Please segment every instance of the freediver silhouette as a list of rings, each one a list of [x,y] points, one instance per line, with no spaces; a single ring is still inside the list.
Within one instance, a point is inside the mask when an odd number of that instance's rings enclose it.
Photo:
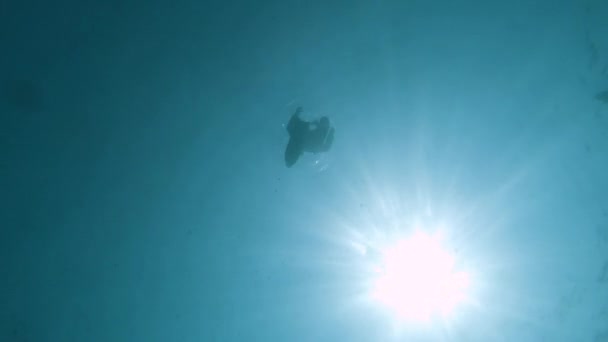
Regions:
[[[302,120],[299,116],[302,111],[302,107],[298,107],[288,123],[286,127],[290,137],[288,144],[285,150],[285,165],[289,168],[295,164],[303,152],[316,153],[326,152],[331,148],[334,137],[334,128],[330,126],[329,120],[325,115],[317,120],[310,122]]]
[[[606,90],[604,91],[598,92],[595,97],[598,100],[604,103],[608,104],[608,90]]]

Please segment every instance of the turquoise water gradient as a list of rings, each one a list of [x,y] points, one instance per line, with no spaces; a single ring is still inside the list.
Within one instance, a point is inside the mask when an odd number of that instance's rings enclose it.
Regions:
[[[0,341],[121,342],[268,341],[608,341],[608,105],[594,97],[608,88],[608,7],[607,1],[217,1],[23,1],[0,3],[0,290]],[[469,299],[450,319],[425,326],[394,322],[366,293],[377,244],[420,225],[443,224],[459,266],[472,272]],[[333,149],[325,155],[305,155],[291,170],[284,166],[283,153],[288,138],[283,125],[300,104],[307,119],[327,115],[336,129]]]

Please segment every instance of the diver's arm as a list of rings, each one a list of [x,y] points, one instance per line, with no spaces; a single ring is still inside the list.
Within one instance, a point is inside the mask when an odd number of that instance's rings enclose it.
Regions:
[[[323,152],[327,152],[331,147],[333,143],[334,137],[334,127],[330,128],[323,142],[322,149]]]
[[[290,135],[291,136],[298,133],[295,132],[301,131],[304,124],[306,125],[306,128],[308,128],[308,124],[302,120],[299,116],[299,115],[302,111],[302,107],[298,107],[290,119],[286,127],[287,130]]]

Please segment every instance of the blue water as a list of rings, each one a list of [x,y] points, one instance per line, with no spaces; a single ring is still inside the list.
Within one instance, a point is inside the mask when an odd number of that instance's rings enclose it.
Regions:
[[[608,341],[608,105],[594,96],[608,87],[608,3],[604,1],[442,1],[286,1],[242,2],[178,0],[174,1],[23,1],[0,3],[0,195],[0,341],[524,341]],[[379,237],[410,230],[415,222],[443,222],[459,264],[472,272],[469,299],[450,320],[423,326],[405,322],[396,326],[387,313],[366,299],[366,259],[359,247],[371,247]],[[305,156],[290,170],[284,166],[283,153],[288,137],[283,126],[299,104],[308,119],[328,115],[337,133],[330,153]]]

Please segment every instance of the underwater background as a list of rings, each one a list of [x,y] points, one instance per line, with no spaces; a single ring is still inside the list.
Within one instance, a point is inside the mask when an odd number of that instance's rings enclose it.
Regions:
[[[22,1],[0,3],[0,195],[0,341],[561,341],[608,341],[608,94],[608,1],[193,1]],[[385,231],[406,233],[419,223],[448,225],[451,245],[460,264],[472,271],[469,298],[449,320],[423,325],[395,321],[366,295],[374,239]],[[328,115],[337,133],[329,153],[303,156],[293,168],[287,168],[282,157],[288,138],[284,125],[299,105],[308,119]]]

